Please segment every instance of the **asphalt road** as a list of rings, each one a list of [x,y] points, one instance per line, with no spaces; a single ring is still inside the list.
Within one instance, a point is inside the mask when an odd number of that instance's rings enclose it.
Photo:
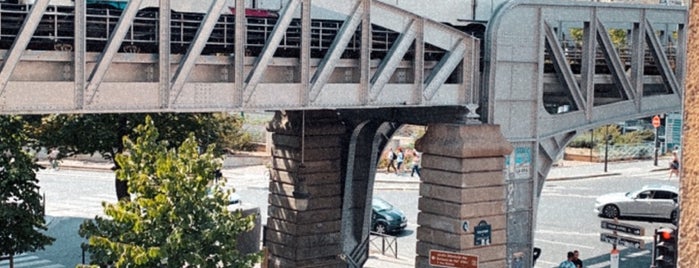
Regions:
[[[599,241],[601,219],[592,211],[595,197],[606,193],[636,189],[644,184],[659,183],[678,184],[677,179],[667,180],[667,173],[640,171],[626,176],[624,172],[612,173],[608,176],[567,180],[555,180],[547,181],[539,204],[534,242],[535,246],[542,248],[543,252],[535,267],[556,267],[563,259],[567,251],[578,249],[587,267],[609,267],[609,253],[611,245]],[[112,172],[62,169],[58,171],[44,170],[38,173],[42,193],[46,193],[46,211],[49,229],[48,234],[57,238],[56,242],[45,250],[16,256],[15,267],[28,267],[49,268],[74,267],[82,261],[80,245],[84,240],[77,235],[78,226],[85,220],[102,214],[102,201],[114,202],[114,176]],[[405,212],[409,223],[407,229],[398,236],[398,259],[391,256],[381,256],[376,247],[372,248],[370,260],[365,267],[414,267],[418,194],[416,181],[389,183],[375,189],[375,194],[394,204]],[[244,201],[261,208],[262,222],[266,223],[268,190],[263,168],[224,170],[224,175],[229,178],[229,186],[234,187]],[[633,268],[650,266],[651,235],[654,229],[671,225],[667,222],[638,219],[633,221],[623,221],[643,226],[647,234],[642,238],[647,242],[644,250],[621,248],[621,267]],[[565,173],[578,174],[583,172],[572,167]],[[0,268],[8,267],[7,261],[2,261]]]
[[[601,220],[609,220],[597,216],[593,211],[595,198],[603,194],[614,192],[625,192],[637,189],[646,184],[661,183],[678,186],[678,179],[667,180],[667,172],[650,172],[636,175],[620,175],[574,180],[547,181],[540,200],[534,243],[536,247],[542,248],[542,254],[537,263],[536,267],[556,267],[565,259],[567,251],[579,250],[586,267],[609,267],[610,253],[612,245],[600,241],[600,232],[612,232],[601,228]],[[629,236],[645,240],[646,244],[643,249],[636,249],[620,247],[620,268],[650,267],[651,262],[652,236],[656,228],[672,226],[667,220],[638,219],[623,219],[619,222],[642,226],[645,230],[645,236]]]

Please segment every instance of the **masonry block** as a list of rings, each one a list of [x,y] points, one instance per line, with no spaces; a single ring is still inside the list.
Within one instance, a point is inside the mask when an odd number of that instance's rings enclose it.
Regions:
[[[422,164],[423,168],[428,169],[445,170],[453,172],[465,173],[487,171],[497,171],[504,172],[505,161],[503,157],[473,158],[455,158],[436,155],[424,155],[423,153]]]
[[[503,170],[489,171],[466,173],[425,168],[423,164],[421,182],[438,185],[450,186],[460,188],[490,186],[503,186],[505,173]]]
[[[307,200],[308,204],[306,210],[311,211],[315,210],[330,209],[334,208],[337,209],[341,208],[342,202],[342,196],[324,197],[313,197],[313,196]],[[286,196],[270,193],[269,198],[269,204],[274,206],[296,210],[301,210],[298,204],[299,200],[291,196]]]
[[[293,222],[300,224],[311,224],[341,220],[341,210],[335,208],[331,208],[322,210],[304,211],[293,210],[275,206],[271,206],[268,210],[268,216],[274,218],[286,221]]]
[[[506,229],[507,221],[500,215],[483,217],[461,218],[455,218],[448,216],[432,214],[424,212],[420,212],[418,216],[417,224],[429,228],[459,235],[465,235],[474,232],[474,227],[481,221],[485,221],[490,224],[492,229]],[[464,223],[469,227],[468,230],[464,230]]]
[[[336,257],[332,256],[317,258],[309,260],[300,260],[296,261],[273,255],[268,257],[268,267],[275,268],[301,267],[308,268],[346,268],[347,264],[343,261]]]
[[[320,222],[311,224],[296,224],[278,219],[272,218],[267,218],[267,229],[286,233],[292,235],[302,236],[320,234],[330,234],[340,232],[341,228],[341,220],[324,222]]]
[[[328,259],[333,258],[341,253],[341,246],[338,244],[334,246],[327,246],[303,247],[295,245],[283,245],[270,242],[266,244],[267,249],[271,254],[292,260],[305,260],[324,259]]]
[[[502,185],[498,186],[479,187],[459,188],[423,183],[420,187],[420,197],[428,198],[452,202],[462,204],[505,200],[506,196],[506,190]]]
[[[508,142],[502,134],[498,125],[470,125],[448,124],[434,124],[429,126],[428,130],[422,138],[416,142],[416,149],[426,154],[457,158],[477,158],[500,157],[510,154],[513,149],[512,145]]]
[[[418,202],[418,207],[420,211],[434,214],[447,216],[457,218],[469,218],[476,217],[495,216],[499,215],[504,217],[506,209],[506,205],[504,201],[495,201],[467,204],[460,204],[448,202],[442,200],[432,199],[421,197]]]
[[[417,237],[418,241],[429,241],[430,244],[440,245],[445,247],[465,250],[474,247],[474,232],[460,235],[454,233],[444,232],[444,231],[423,226],[419,226],[417,229]],[[491,234],[491,241],[490,245],[505,245],[507,241],[506,238],[506,229],[492,229]]]
[[[341,196],[342,192],[340,183],[332,183],[328,184],[322,184],[310,185],[305,188],[313,197],[332,197]],[[286,196],[293,196],[294,185],[286,183],[271,181],[269,185],[269,189],[270,193],[273,193]]]

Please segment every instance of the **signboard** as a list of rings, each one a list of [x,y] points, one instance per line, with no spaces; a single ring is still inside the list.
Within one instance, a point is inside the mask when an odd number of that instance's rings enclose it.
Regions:
[[[661,122],[660,121],[660,117],[657,115],[655,115],[652,119],[652,124],[654,128],[656,128],[660,127]]]
[[[464,254],[460,253],[443,251],[437,250],[430,250],[429,255],[429,265],[437,267],[460,268],[478,268],[478,256]]]
[[[639,239],[629,237],[621,236],[609,233],[600,233],[600,241],[621,246],[633,248],[643,249],[645,245],[645,240]]]
[[[645,235],[645,230],[643,227],[631,224],[617,223],[610,221],[603,220],[602,222],[601,220],[601,228],[615,231],[634,235],[641,236]]]
[[[517,147],[514,151],[514,173],[516,179],[521,179],[530,178],[531,173],[532,155],[530,147]]]
[[[489,245],[491,242],[491,225],[486,222],[487,221],[481,220],[478,225],[474,227],[474,245],[478,246]]]

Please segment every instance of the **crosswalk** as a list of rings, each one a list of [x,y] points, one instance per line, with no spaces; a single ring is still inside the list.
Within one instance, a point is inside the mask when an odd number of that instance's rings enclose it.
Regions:
[[[23,268],[25,267],[30,268],[65,268],[66,266],[59,264],[54,263],[48,260],[42,259],[36,256],[29,254],[24,254],[20,255],[14,256],[13,261],[13,268]],[[10,264],[9,260],[0,261],[0,268],[9,268]]]

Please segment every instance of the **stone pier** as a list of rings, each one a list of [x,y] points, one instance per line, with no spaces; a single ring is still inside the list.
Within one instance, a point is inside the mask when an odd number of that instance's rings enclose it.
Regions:
[[[510,143],[502,136],[498,125],[471,125],[437,124],[430,125],[424,137],[417,142],[416,148],[423,153],[422,163],[423,169],[421,178],[417,238],[417,248],[416,267],[430,267],[430,250],[437,250],[477,256],[479,268],[498,268],[507,267],[507,229],[505,167],[505,155],[509,155],[513,149]]]
[[[268,267],[347,267],[338,256],[342,251],[341,225],[342,209],[341,176],[345,127],[338,119],[334,111],[288,111],[276,113],[268,127],[273,140],[268,217],[265,235],[265,245],[268,250]]]

